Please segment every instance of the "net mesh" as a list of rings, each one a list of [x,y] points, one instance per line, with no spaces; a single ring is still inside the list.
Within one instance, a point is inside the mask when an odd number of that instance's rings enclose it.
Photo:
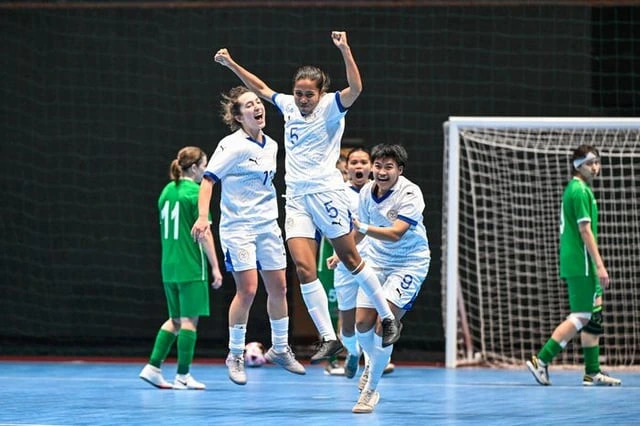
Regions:
[[[605,291],[603,316],[606,333],[601,340],[602,360],[612,366],[640,364],[640,291],[638,287],[640,270],[640,131],[615,129],[491,129],[469,128],[460,131],[459,252],[459,316],[463,317],[458,331],[457,358],[460,362],[481,360],[493,364],[520,364],[538,351],[554,329],[569,312],[565,285],[559,278],[558,261],[560,200],[571,170],[569,162],[573,149],[582,144],[598,146],[602,156],[602,174],[594,181],[594,192],[599,204],[599,246],[611,278],[611,288]],[[580,344],[570,344],[553,363],[570,365],[581,363]]]
[[[331,77],[333,90],[346,87],[343,60],[329,38],[330,30],[345,29],[363,77],[364,91],[348,115],[344,139],[357,139],[369,147],[380,142],[401,142],[410,154],[405,174],[422,188],[426,203],[425,222],[433,255],[430,271],[412,311],[405,316],[403,335],[393,353],[421,361],[421,351],[440,357],[443,345],[440,303],[440,250],[442,151],[440,127],[445,114],[616,116],[640,116],[640,77],[636,64],[640,7],[596,7],[588,2],[532,5],[530,1],[384,1],[326,2],[302,0],[280,1],[79,1],[48,2],[0,1],[0,135],[0,153],[4,160],[0,182],[6,190],[0,208],[0,310],[6,320],[0,335],[0,352],[63,354],[94,353],[148,354],[155,330],[167,314],[159,274],[159,250],[156,199],[167,178],[167,166],[179,148],[187,144],[201,146],[209,152],[228,130],[218,119],[219,93],[240,83],[233,74],[212,62],[213,49],[227,46],[237,60],[280,91],[289,91],[294,70],[304,64],[320,65]],[[211,293],[211,316],[200,320],[198,351],[226,349],[227,332],[226,313],[235,288],[228,274],[222,289]],[[270,335],[262,285],[249,320],[247,339],[268,342]],[[292,305],[292,344],[300,342],[297,329],[308,315],[301,301]],[[267,134],[282,141],[282,120],[274,107],[268,106]],[[283,193],[284,154],[282,149],[276,183]],[[291,285],[289,295],[299,292],[299,287]]]

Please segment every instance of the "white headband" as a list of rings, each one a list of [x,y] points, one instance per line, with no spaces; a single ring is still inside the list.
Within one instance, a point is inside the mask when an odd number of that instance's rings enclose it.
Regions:
[[[587,161],[593,160],[599,158],[592,152],[590,152],[584,157],[573,160],[573,166],[576,170]]]

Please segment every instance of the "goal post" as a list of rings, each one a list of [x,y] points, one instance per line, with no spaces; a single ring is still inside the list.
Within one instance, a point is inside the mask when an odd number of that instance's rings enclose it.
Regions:
[[[601,340],[603,361],[609,366],[640,365],[640,118],[544,117],[451,117],[444,123],[443,252],[442,281],[445,339],[445,365],[450,368],[465,364],[482,362],[491,365],[520,365],[543,345],[555,327],[568,312],[566,290],[558,275],[558,255],[560,204],[561,194],[571,175],[570,159],[573,149],[584,143],[596,146],[601,152],[603,165],[601,176],[596,179],[594,190],[600,208],[599,245],[611,277],[611,288],[605,291],[605,337]],[[570,344],[557,360],[558,364],[572,365],[582,362],[578,344]]]

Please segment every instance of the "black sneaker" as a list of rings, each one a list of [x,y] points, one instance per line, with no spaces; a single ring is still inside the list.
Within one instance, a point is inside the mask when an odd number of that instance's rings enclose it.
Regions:
[[[391,318],[386,318],[382,320],[382,347],[386,347],[391,345],[398,341],[400,337],[401,331],[403,327],[402,323]]]
[[[340,341],[336,339],[333,340],[324,340],[317,345],[316,352],[310,359],[310,364],[316,364],[322,361],[329,359],[331,356],[336,355],[344,349]]]

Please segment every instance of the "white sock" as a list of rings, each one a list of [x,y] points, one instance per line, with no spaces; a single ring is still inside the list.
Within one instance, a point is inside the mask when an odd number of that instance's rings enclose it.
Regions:
[[[272,345],[276,353],[282,353],[286,351],[288,344],[289,317],[285,317],[277,320],[270,319]]]
[[[246,324],[235,324],[229,328],[229,344],[228,346],[231,353],[235,355],[239,355],[243,354],[245,347]]]
[[[336,340],[337,337],[332,324],[328,306],[328,301],[326,293],[319,278],[310,283],[302,284],[300,286],[303,299],[310,315],[320,335],[326,340]]]
[[[357,335],[349,336],[345,336],[341,333],[341,340],[343,345],[347,350],[349,354],[354,355],[360,355],[361,351],[360,345],[358,343]]]
[[[360,345],[365,357],[365,361],[369,361],[375,349],[374,346],[374,328],[371,328],[369,331],[363,332],[356,331],[357,340]]]
[[[365,387],[365,389],[375,390],[383,374],[384,370],[390,359],[393,349],[393,345],[382,348],[382,337],[374,334],[373,338],[374,346],[374,350],[371,358],[369,375],[369,379]]]
[[[374,271],[369,265],[365,264],[362,270],[353,276],[356,281],[374,305],[381,319],[391,318],[395,318],[384,295],[382,287]]]

